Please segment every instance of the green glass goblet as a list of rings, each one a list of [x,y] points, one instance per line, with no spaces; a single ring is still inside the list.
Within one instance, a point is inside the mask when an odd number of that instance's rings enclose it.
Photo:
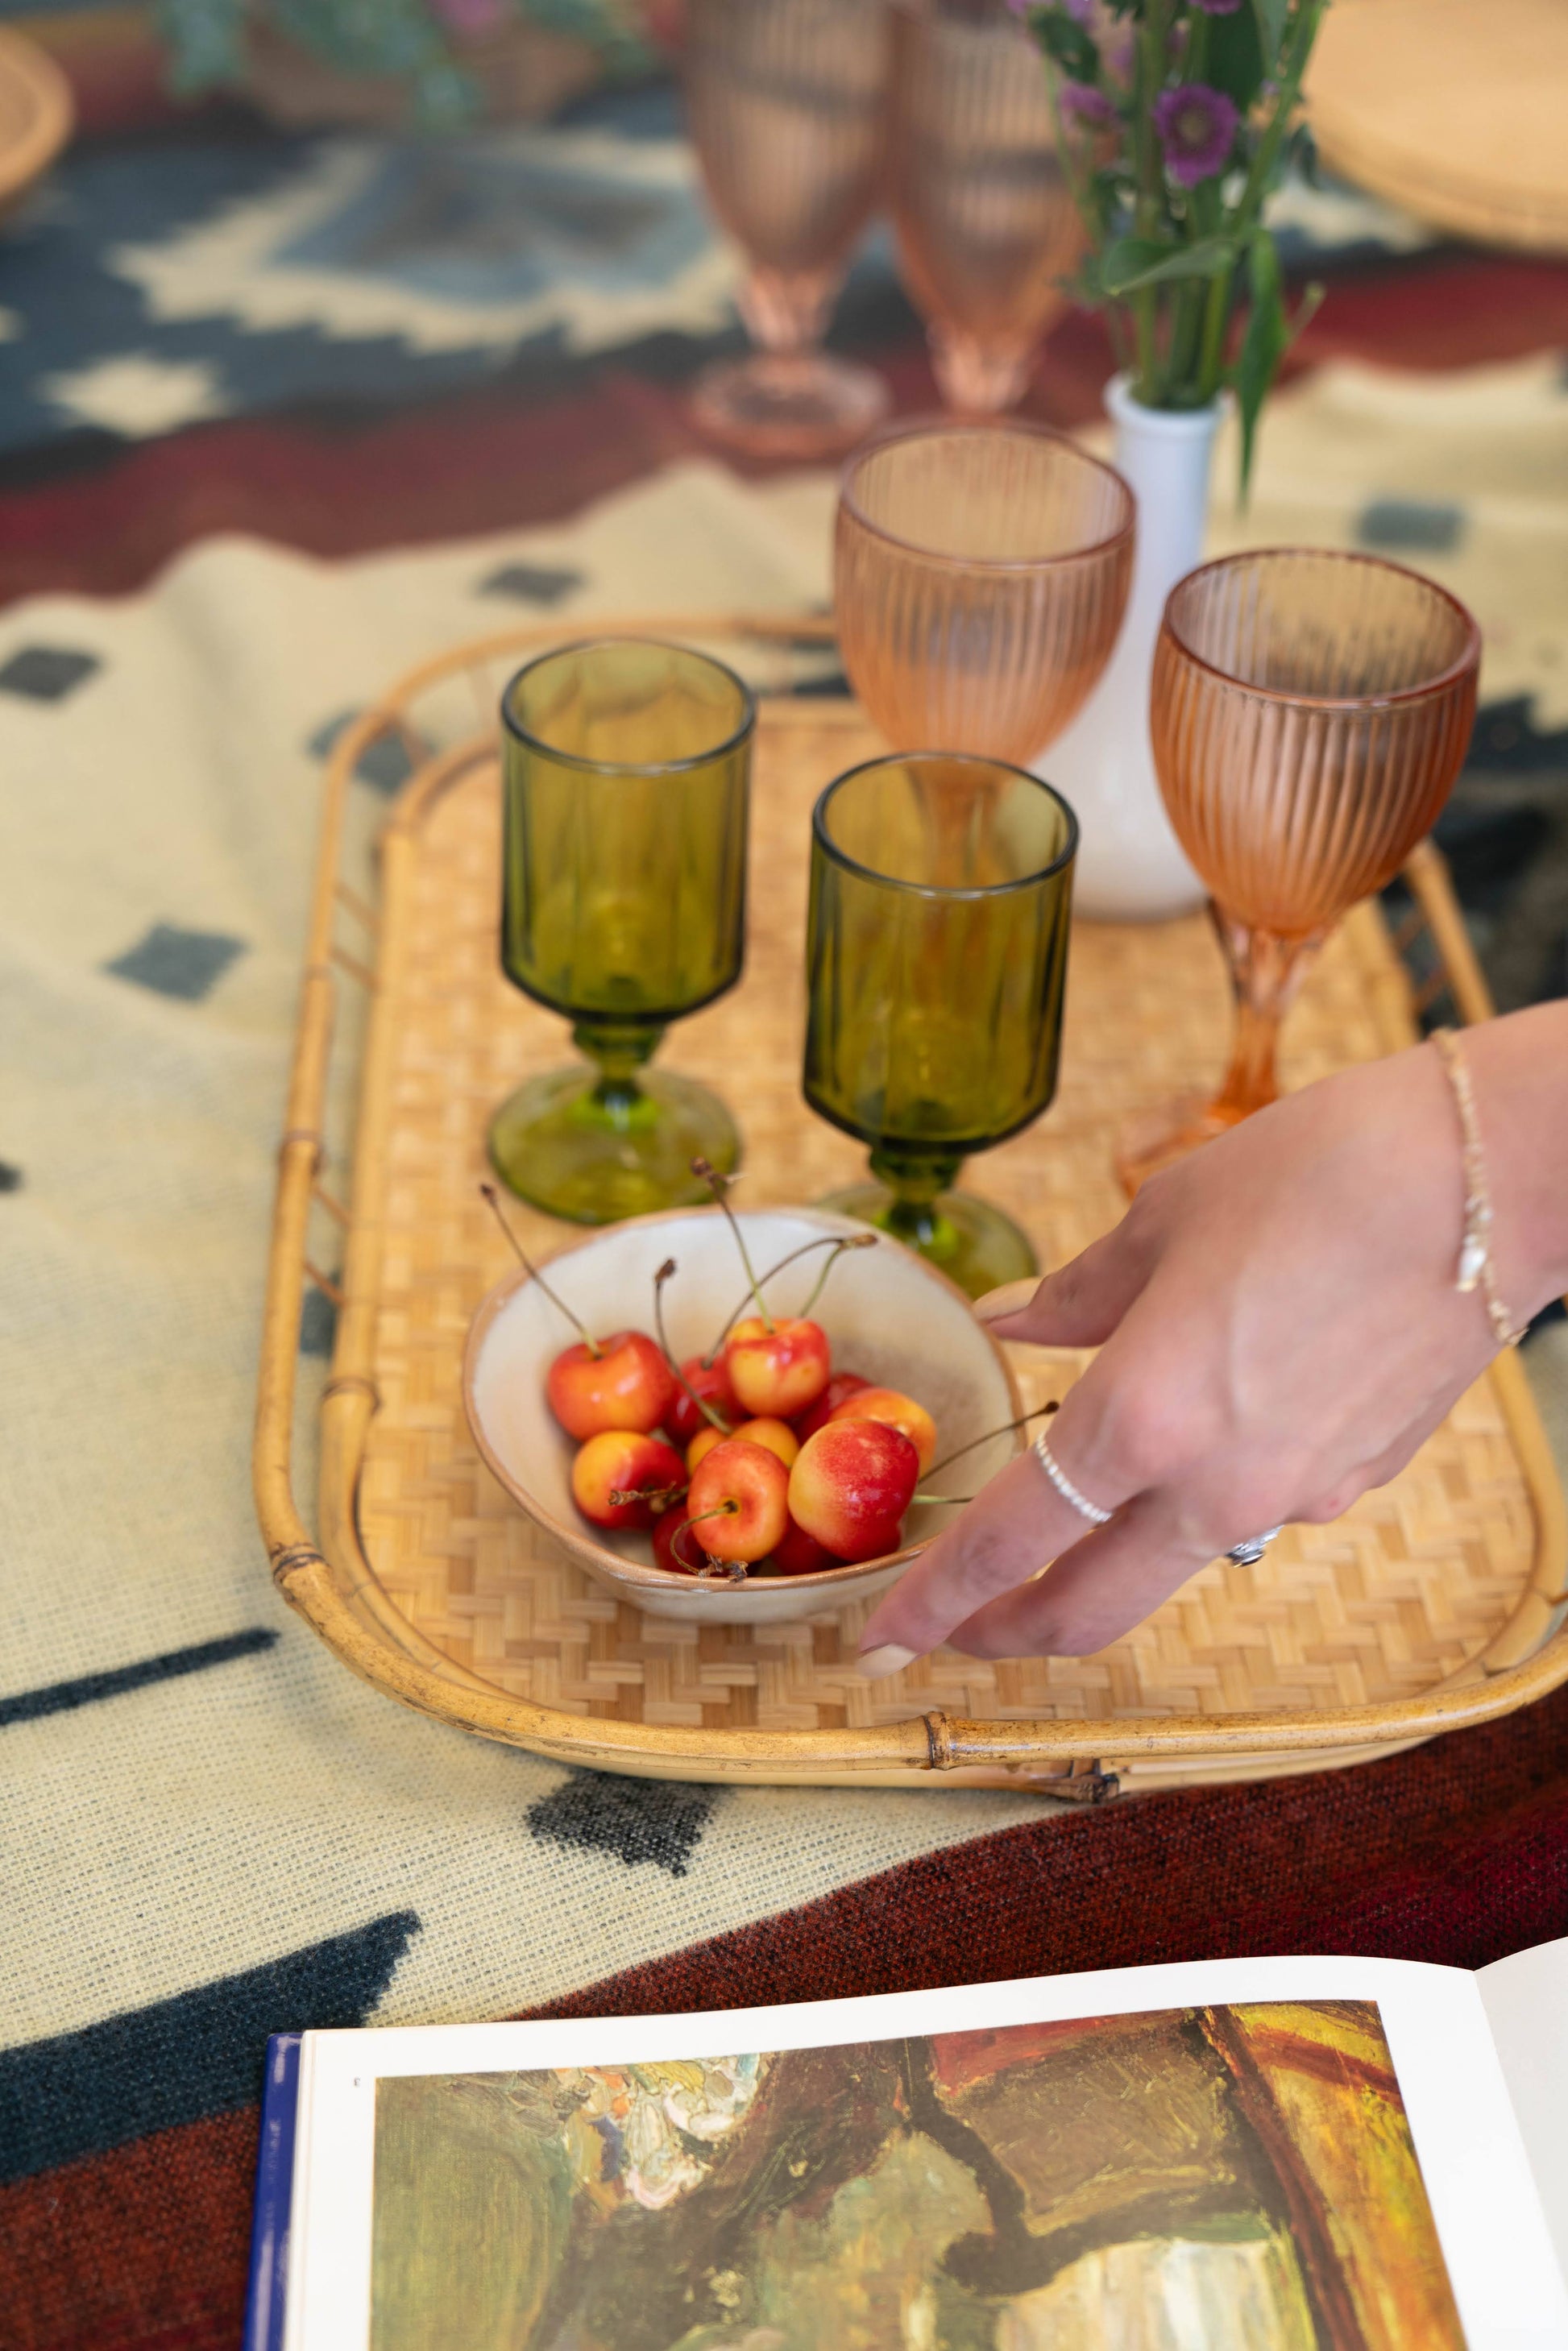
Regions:
[[[803,1087],[808,1103],[828,1121],[871,1144],[871,1181],[837,1193],[825,1204],[880,1228],[937,1265],[972,1296],[1039,1270],[1029,1238],[998,1207],[954,1186],[964,1159],[1029,1125],[1053,1099],[1059,1062],[1077,821],[1066,801],[1033,774],[999,760],[937,752],[884,758],[849,770],[823,791],[814,809],[807,956],[809,1000]]]
[[[721,1101],[695,1081],[647,1068],[665,1028],[734,986],[742,969],[749,770],[756,707],[748,689],[723,664],[692,650],[644,639],[607,639],[556,650],[526,665],[505,690],[502,962],[508,977],[530,997],[570,1019],[584,1063],[528,1081],[497,1112],[488,1134],[491,1161],[509,1189],[551,1215],[595,1225],[710,1197],[690,1168],[698,1155],[726,1172],[739,1162],[738,1133]]]

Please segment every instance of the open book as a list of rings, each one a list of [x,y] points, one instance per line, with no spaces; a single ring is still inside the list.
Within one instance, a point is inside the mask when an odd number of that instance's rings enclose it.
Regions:
[[[247,2351],[1487,2351],[1568,2344],[1568,1940],[1469,1972],[1374,1959],[1290,1958],[1154,1967],[776,2008],[653,2018],[312,2032],[269,2044]]]

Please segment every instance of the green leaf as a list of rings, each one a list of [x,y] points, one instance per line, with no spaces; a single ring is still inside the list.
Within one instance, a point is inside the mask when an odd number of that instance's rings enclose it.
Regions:
[[[1209,18],[1201,78],[1229,96],[1244,118],[1249,112],[1265,76],[1264,57],[1257,19],[1249,10],[1239,10],[1232,15]]]
[[[1260,41],[1267,69],[1271,69],[1281,57],[1289,10],[1289,0],[1252,0],[1252,14]]]
[[[1233,239],[1215,235],[1183,246],[1132,237],[1117,238],[1101,256],[1101,279],[1106,294],[1116,298],[1147,286],[1180,280],[1214,278],[1231,266],[1237,255]]]
[[[1236,394],[1240,432],[1239,496],[1242,506],[1247,503],[1258,428],[1263,406],[1291,340],[1282,304],[1281,268],[1273,238],[1265,228],[1254,230],[1248,246],[1250,305],[1247,327],[1230,378]]]
[[[1070,78],[1090,84],[1098,83],[1101,62],[1097,47],[1088,32],[1062,8],[1053,7],[1036,11],[1030,21],[1043,49]]]

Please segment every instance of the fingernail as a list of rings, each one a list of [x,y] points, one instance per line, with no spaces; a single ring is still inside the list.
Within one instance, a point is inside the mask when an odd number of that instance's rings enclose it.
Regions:
[[[915,1662],[919,1654],[895,1643],[881,1646],[861,1655],[856,1661],[856,1669],[863,1677],[869,1678],[882,1678],[902,1671]]]
[[[977,1319],[988,1324],[1019,1314],[1030,1304],[1040,1286],[1037,1281],[1026,1279],[1003,1285],[985,1294],[975,1301],[973,1310]]]

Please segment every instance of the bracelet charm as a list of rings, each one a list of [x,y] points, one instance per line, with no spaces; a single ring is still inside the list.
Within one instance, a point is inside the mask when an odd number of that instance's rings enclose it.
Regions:
[[[1526,1326],[1514,1327],[1499,1292],[1491,1262],[1490,1239],[1494,1213],[1487,1178],[1485,1158],[1469,1071],[1458,1034],[1441,1028],[1431,1038],[1450,1085],[1459,1119],[1465,1189],[1462,1235],[1456,1270],[1455,1290],[1466,1295],[1480,1289],[1491,1329],[1500,1349],[1518,1344]]]

